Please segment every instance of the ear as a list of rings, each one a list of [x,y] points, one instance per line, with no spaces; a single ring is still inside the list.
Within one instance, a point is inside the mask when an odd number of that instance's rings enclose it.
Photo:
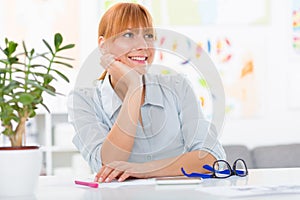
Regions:
[[[105,40],[103,36],[99,36],[98,41],[98,47],[101,53],[104,54],[105,50],[104,43]]]
[[[99,48],[103,48],[103,45],[105,40],[103,36],[99,36],[98,41]]]

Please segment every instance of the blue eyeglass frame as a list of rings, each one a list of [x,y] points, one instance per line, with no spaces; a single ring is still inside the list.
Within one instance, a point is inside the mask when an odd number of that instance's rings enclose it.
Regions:
[[[189,174],[185,172],[184,168],[182,166],[181,170],[184,175],[191,178],[197,177],[198,178],[200,177],[204,179],[209,178],[227,178],[231,176],[236,175],[242,177],[247,176],[248,174],[248,169],[246,164],[244,160],[239,158],[240,159],[235,160],[232,169],[228,162],[224,160],[216,160],[213,164],[213,166],[207,165],[203,165],[203,168],[211,172],[212,172],[212,174],[208,174],[198,173],[194,172]],[[215,170],[215,165],[219,165],[220,163],[224,163],[227,165],[227,169],[225,170]],[[244,165],[245,167],[245,171],[241,170],[237,170],[236,167],[238,161],[241,161]],[[228,175],[223,177],[216,176],[216,172],[218,173]]]

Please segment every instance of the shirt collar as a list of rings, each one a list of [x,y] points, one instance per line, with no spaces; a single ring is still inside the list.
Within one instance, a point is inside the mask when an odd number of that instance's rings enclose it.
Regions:
[[[110,118],[112,118],[113,115],[120,106],[121,106],[122,102],[118,95],[115,92],[110,83],[109,76],[108,74],[107,74],[104,79],[100,89],[101,91],[101,99],[104,111],[105,111]]]

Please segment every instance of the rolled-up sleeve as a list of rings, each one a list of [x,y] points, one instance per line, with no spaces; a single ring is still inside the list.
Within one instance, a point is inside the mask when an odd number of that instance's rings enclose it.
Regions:
[[[84,158],[89,164],[91,168],[94,172],[98,172],[102,165],[100,153],[102,145],[109,130],[109,126],[105,122],[102,115],[98,113],[103,113],[103,111],[99,105],[99,103],[95,102],[97,98],[95,98],[96,90],[92,88],[85,88],[83,89],[77,89],[73,91],[69,94],[68,101],[68,106],[69,120],[75,128],[75,135],[73,138],[73,142]]]
[[[182,132],[185,145],[185,151],[189,152],[197,150],[200,150],[208,152],[213,155],[217,159],[226,159],[225,152],[219,140],[219,136],[216,130],[214,125],[208,120],[204,116],[201,109],[200,103],[197,99],[193,90],[188,81],[184,77],[181,82],[180,87],[177,87],[181,104],[180,107],[181,107],[179,115],[181,119],[182,124],[181,125]]]

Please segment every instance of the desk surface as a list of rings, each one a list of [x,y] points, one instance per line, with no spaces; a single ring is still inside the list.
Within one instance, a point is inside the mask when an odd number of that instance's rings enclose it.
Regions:
[[[249,175],[246,177],[239,177],[233,176],[226,179],[206,179],[198,185],[186,185],[164,186],[151,185],[127,186],[116,188],[91,188],[79,186],[74,184],[74,179],[72,178],[49,176],[51,177],[40,177],[38,190],[35,197],[30,199],[41,200],[71,199],[74,200],[94,199],[101,200],[127,199],[142,200],[153,199],[157,200],[162,199],[170,199],[174,200],[179,199],[225,199],[230,199],[227,197],[215,196],[199,190],[199,187],[209,187],[238,186],[257,186],[280,185],[300,185],[300,168],[286,168],[284,169],[255,169],[249,170]],[[300,193],[296,194],[292,194],[268,195],[252,197],[244,197],[241,199],[295,199],[300,200]]]

